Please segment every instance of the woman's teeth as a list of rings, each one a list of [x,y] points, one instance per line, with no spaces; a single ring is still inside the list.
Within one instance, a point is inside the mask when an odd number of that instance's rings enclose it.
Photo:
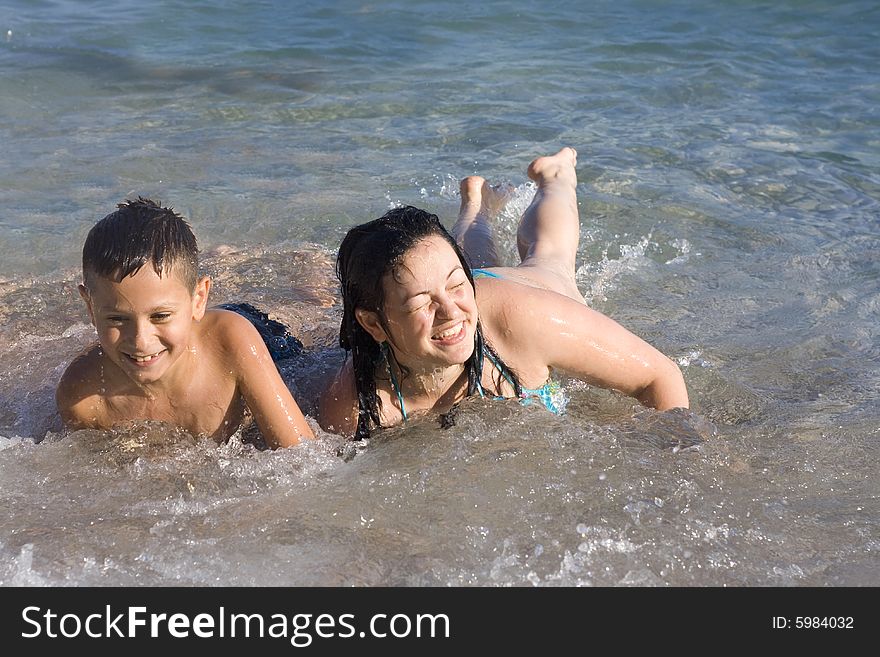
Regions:
[[[453,337],[459,333],[462,328],[462,324],[460,323],[453,327],[436,334],[432,337],[437,340],[442,340],[447,339]]]

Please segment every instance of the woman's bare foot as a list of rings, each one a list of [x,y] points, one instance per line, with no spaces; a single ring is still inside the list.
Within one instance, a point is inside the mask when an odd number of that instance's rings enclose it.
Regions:
[[[473,264],[478,267],[497,266],[499,261],[493,235],[491,221],[504,207],[513,194],[513,186],[490,186],[481,176],[468,176],[460,181],[461,204],[458,219],[452,230],[452,235],[468,256]]]
[[[459,216],[459,220],[473,220],[480,211],[482,207],[482,189],[486,182],[484,178],[475,175],[464,178],[460,181],[460,192],[461,202]]]
[[[517,269],[551,289],[578,301],[585,302],[578,289],[575,276],[580,227],[576,194],[577,180],[576,168],[577,151],[566,146],[555,154],[537,158],[528,166],[528,176],[537,183],[537,190],[518,227],[517,234],[517,246],[521,261]]]
[[[540,157],[536,159],[529,165],[527,173],[530,178],[540,185],[551,180],[562,179],[571,184],[576,185],[577,181],[575,168],[577,161],[577,151],[570,147],[565,147],[553,155]]]
[[[462,179],[460,183],[461,203],[460,215],[464,213],[474,217],[478,214],[486,218],[492,218],[498,215],[514,195],[515,186],[508,184],[489,185],[484,178],[474,175]]]

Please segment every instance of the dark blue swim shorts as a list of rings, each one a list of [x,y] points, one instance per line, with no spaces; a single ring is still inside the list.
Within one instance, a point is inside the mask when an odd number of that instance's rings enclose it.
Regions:
[[[216,307],[235,312],[246,318],[254,325],[265,343],[274,362],[289,358],[295,357],[304,353],[304,347],[300,340],[293,336],[285,325],[280,322],[269,318],[267,314],[248,303],[235,303],[233,304],[222,304]]]

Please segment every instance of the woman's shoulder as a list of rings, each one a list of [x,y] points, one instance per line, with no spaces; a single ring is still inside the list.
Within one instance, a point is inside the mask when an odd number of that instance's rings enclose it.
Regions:
[[[571,325],[586,310],[586,306],[554,291],[507,279],[492,279],[482,283],[478,282],[477,302],[482,326],[487,339],[499,349],[529,360],[543,360],[548,342],[552,342],[561,324]]]
[[[327,432],[350,436],[354,435],[357,428],[358,412],[357,394],[353,369],[351,360],[347,359],[340,368],[336,376],[321,396],[319,403],[319,425]]]
[[[498,349],[509,352],[521,352],[528,347],[536,326],[540,321],[540,315],[546,312],[545,307],[546,301],[540,291],[507,279],[490,279],[483,282],[477,281],[477,306],[483,331],[487,339]]]
[[[515,277],[516,273],[509,275],[502,269],[495,269],[494,272],[503,272],[498,277],[475,280],[477,302],[480,314],[485,324],[503,321],[507,323],[534,322],[538,316],[543,315],[552,310],[555,304],[563,302],[564,297],[552,291]]]

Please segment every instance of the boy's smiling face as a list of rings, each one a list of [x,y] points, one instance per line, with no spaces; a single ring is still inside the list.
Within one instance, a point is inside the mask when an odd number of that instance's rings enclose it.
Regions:
[[[158,275],[150,262],[135,273],[119,282],[93,274],[87,277],[88,287],[80,286],[80,294],[86,302],[102,348],[106,356],[134,381],[140,385],[156,383],[164,377],[190,348],[193,322],[201,319],[205,313],[210,282],[206,277],[199,280],[194,291],[188,288],[173,267]]]

